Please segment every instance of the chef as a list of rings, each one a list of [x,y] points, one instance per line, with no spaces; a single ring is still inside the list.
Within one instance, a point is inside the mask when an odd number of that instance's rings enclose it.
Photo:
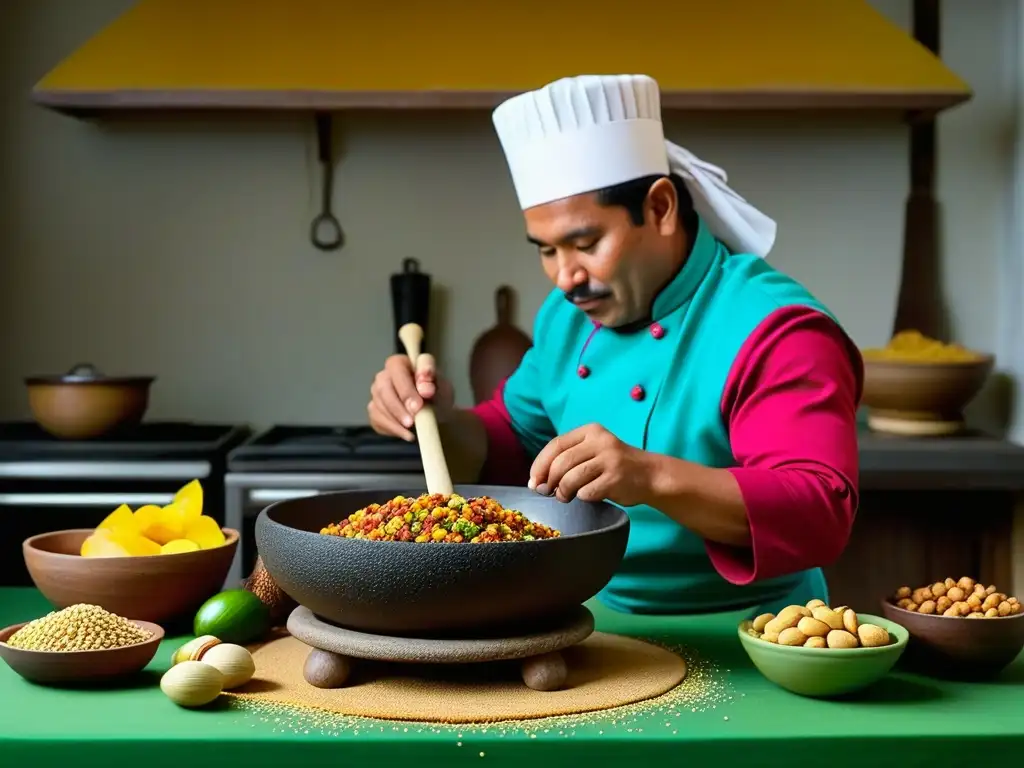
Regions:
[[[490,401],[470,410],[453,408],[453,390],[427,357],[414,372],[404,356],[391,357],[373,382],[368,410],[374,429],[412,441],[413,414],[428,400],[434,404],[455,482],[527,483],[536,493],[562,500],[608,500],[629,512],[631,529],[625,560],[599,600],[624,612],[668,614],[752,608],[769,611],[787,603],[829,598],[821,568],[837,559],[847,543],[857,504],[858,457],[855,414],[863,381],[859,354],[830,311],[803,286],[765,262],[777,234],[775,224],[727,186],[725,172],[664,139],[658,84],[647,75],[569,77],[503,102],[492,115],[525,221],[527,239],[537,250],[542,268],[555,286],[536,315],[532,348]]]

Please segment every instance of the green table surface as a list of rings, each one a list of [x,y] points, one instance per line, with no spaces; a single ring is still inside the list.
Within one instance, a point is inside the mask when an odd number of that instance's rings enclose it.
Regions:
[[[530,721],[512,725],[459,727],[364,720],[325,724],[325,718],[301,714],[271,714],[229,704],[209,710],[178,709],[159,691],[158,680],[183,637],[167,639],[147,671],[129,686],[101,689],[57,689],[30,684],[0,664],[0,766],[97,766],[123,758],[147,768],[236,765],[249,767],[400,765],[556,766],[633,761],[644,764],[786,766],[813,759],[820,766],[965,766],[977,760],[1017,762],[1024,742],[1024,655],[996,681],[983,684],[947,683],[895,672],[869,691],[844,701],[818,701],[792,695],[767,682],[751,665],[735,636],[739,613],[694,617],[635,617],[592,606],[599,630],[650,638],[684,647],[693,668],[685,695],[670,706],[637,714],[585,718],[582,722]],[[0,589],[0,627],[32,619],[52,609],[37,591],[26,589]]]

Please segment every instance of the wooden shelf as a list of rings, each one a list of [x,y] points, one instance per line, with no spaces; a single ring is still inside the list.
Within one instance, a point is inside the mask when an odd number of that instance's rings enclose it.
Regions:
[[[134,109],[221,110],[460,109],[491,108],[505,98],[569,74],[646,73],[660,81],[665,109],[716,110],[857,110],[938,111],[970,99],[971,89],[935,56],[861,0],[676,0],[658,9],[657,37],[651,38],[650,17],[615,0],[526,0],[498,5],[459,0],[396,0],[374,3],[333,0],[143,0],[61,62],[37,84],[32,97],[42,105],[66,111],[100,111]]]

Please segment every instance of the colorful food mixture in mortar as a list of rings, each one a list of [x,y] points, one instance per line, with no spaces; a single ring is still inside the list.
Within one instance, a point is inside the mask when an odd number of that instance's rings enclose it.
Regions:
[[[153,634],[128,620],[94,605],[76,604],[59,611],[52,612],[27,624],[15,632],[6,642],[12,647],[36,651],[65,652],[121,648],[138,644],[150,639]]]
[[[489,497],[464,498],[458,495],[424,494],[416,498],[396,497],[382,505],[372,504],[351,514],[347,519],[321,529],[322,534],[342,537],[386,541],[403,541],[419,543],[481,543],[527,541],[559,537],[560,532],[540,523],[530,521],[520,512],[503,508],[498,502]]]

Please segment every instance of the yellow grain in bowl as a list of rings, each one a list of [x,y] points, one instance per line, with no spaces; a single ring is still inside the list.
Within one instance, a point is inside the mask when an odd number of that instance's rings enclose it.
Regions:
[[[867,348],[862,350],[862,355],[865,361],[880,361],[903,363],[934,363],[939,364],[976,363],[984,360],[985,356],[957,344],[947,344],[927,336],[915,330],[907,330],[895,334],[885,347],[877,348]]]
[[[14,648],[33,651],[66,652],[122,648],[144,642],[152,637],[152,633],[124,618],[91,604],[76,604],[29,622],[8,638],[7,644]]]

